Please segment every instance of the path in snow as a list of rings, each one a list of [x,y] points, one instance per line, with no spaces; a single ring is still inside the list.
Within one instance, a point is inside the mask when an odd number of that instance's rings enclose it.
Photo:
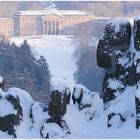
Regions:
[[[63,36],[61,35],[57,36],[53,36],[49,35],[50,36],[45,35],[47,36],[28,37],[15,37],[11,38],[11,41],[13,41],[17,44],[19,45],[20,44],[26,39],[31,46],[34,52],[36,57],[39,57],[39,55],[43,55],[46,59],[49,65],[49,67],[52,77],[52,82],[56,84],[57,83],[62,82],[60,83],[70,84],[74,84],[75,82],[73,76],[74,71],[76,70],[76,66],[74,63],[73,55],[74,51],[74,40],[71,38],[67,36]]]

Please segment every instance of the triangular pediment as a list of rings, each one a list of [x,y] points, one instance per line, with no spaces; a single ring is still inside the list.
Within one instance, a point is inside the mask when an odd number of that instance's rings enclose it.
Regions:
[[[43,16],[43,19],[54,19],[52,20],[57,19],[57,20],[60,19],[66,18],[65,17],[56,13],[50,13],[52,14],[47,14]]]

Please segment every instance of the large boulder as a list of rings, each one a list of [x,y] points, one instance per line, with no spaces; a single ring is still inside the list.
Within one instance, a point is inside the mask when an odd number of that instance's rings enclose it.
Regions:
[[[63,132],[62,134],[63,136],[67,134],[70,134],[70,131],[68,126],[66,122],[63,118],[63,117],[66,113],[67,109],[67,106],[70,102],[71,93],[69,88],[64,86],[65,85],[60,84],[55,86],[54,86],[51,94],[48,108],[48,113],[50,117],[46,121],[46,125],[42,126],[41,131],[42,138],[52,138],[57,136],[61,134],[57,134],[58,132],[48,128],[50,127],[48,126],[55,126],[59,127],[59,129]],[[60,135],[59,137],[61,137]]]
[[[7,133],[15,138],[18,137],[18,133],[23,123],[27,116],[27,112],[30,107],[31,103],[29,103],[30,101],[33,102],[32,100],[28,93],[20,89],[15,88],[11,88],[6,92],[5,92],[2,90],[0,90],[0,103],[1,107],[0,114],[0,130],[3,132]]]
[[[134,85],[136,83],[134,77],[133,79],[134,72],[132,68],[132,61],[133,63],[131,48],[130,50],[131,32],[131,25],[129,19],[113,19],[108,22],[106,26],[103,34],[99,42],[97,50],[97,65],[105,69],[105,75],[103,83],[103,92],[102,96],[104,104],[104,109],[107,110],[108,121],[107,123],[108,127],[114,125],[110,122],[113,122],[112,119],[117,119],[115,120],[122,123],[126,121],[125,115],[127,110],[123,105],[122,107],[123,109],[118,110],[114,109],[116,108],[110,107],[117,103],[118,105],[122,103],[122,101],[128,100],[123,98],[124,94],[126,94],[127,87]]]
[[[116,61],[116,55],[120,56],[118,55],[120,54],[115,54],[115,52],[119,51],[119,50],[123,52],[123,51],[127,50],[125,51],[129,50],[130,39],[131,35],[131,27],[129,21],[126,19],[115,19],[111,20],[106,24],[104,32],[99,42],[97,50],[97,62],[98,66],[103,67],[101,68],[106,68],[111,69],[117,64],[113,65],[112,61]],[[115,71],[115,68],[114,69]]]
[[[97,65],[105,69],[105,75],[103,85],[103,99],[105,104],[108,104],[108,102],[115,99],[116,97],[116,93],[123,93],[123,90],[124,92],[126,86],[130,83],[130,68],[132,60],[131,59],[131,53],[129,50],[131,34],[131,26],[128,19],[114,19],[110,21],[109,21],[106,26],[103,34],[99,42],[97,50]]]
[[[49,100],[49,105],[48,112],[51,117],[59,117],[60,115],[60,117],[64,116],[64,115],[66,112],[67,102],[67,98],[66,94],[64,94],[61,92],[57,90],[53,90],[51,94],[50,101]]]
[[[80,110],[86,107],[90,107],[91,105],[91,92],[84,86],[80,84],[75,84],[77,85],[74,85],[73,93],[72,96],[73,104],[78,104],[79,110]]]
[[[77,107],[78,107],[79,112],[80,111],[84,113],[82,114],[85,114],[86,120],[91,120],[96,117],[99,117],[100,116],[103,109],[103,102],[101,98],[100,99],[100,94],[96,92],[92,92],[89,90],[84,86],[80,84],[77,84],[75,85],[74,86],[72,98],[73,100],[73,104]]]

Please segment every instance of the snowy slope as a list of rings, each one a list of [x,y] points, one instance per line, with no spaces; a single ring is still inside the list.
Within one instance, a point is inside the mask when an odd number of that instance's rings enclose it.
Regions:
[[[52,75],[52,82],[57,83],[59,83],[61,80],[61,83],[70,84],[76,83],[75,82],[73,78],[73,74],[76,68],[76,66],[74,63],[73,55],[74,49],[74,39],[71,38],[67,36],[60,36],[62,35],[56,36],[52,35],[54,36],[48,35],[50,36],[43,36],[25,37],[15,37],[11,38],[11,41],[14,41],[17,45],[21,44],[25,38],[31,46],[36,57],[37,57],[38,59],[39,55],[43,55],[46,58],[49,65],[49,68]]]

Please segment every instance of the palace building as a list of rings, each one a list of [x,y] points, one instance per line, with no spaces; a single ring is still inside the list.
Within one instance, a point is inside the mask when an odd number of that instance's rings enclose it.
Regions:
[[[76,25],[76,24],[90,21],[94,21],[95,24],[104,23],[109,19],[107,18],[95,17],[94,15],[85,11],[73,10],[59,10],[53,9],[55,10],[37,10],[21,11],[15,12],[12,14],[12,18],[6,18],[8,19],[1,18],[0,21],[0,33],[8,37],[13,36],[25,36],[40,35],[44,34],[49,35],[55,35],[62,34],[64,29],[71,26]]]
[[[9,37],[13,36],[14,31],[13,30],[13,19],[11,18],[0,18],[0,34],[5,35],[3,36]]]

